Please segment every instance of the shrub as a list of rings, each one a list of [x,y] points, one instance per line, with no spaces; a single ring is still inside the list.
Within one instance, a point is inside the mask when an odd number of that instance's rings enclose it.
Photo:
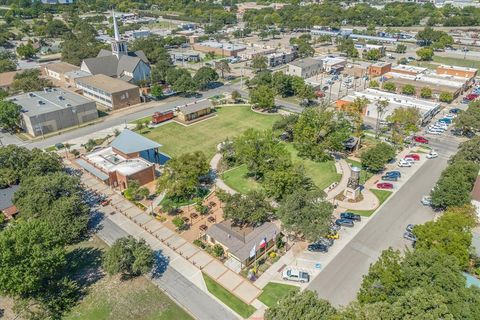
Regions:
[[[173,218],[172,223],[178,228],[176,229],[180,229],[184,226],[185,222],[182,218],[177,216],[178,217]]]
[[[219,244],[215,244],[212,249],[213,254],[217,257],[222,257],[224,255],[224,251],[223,247]]]

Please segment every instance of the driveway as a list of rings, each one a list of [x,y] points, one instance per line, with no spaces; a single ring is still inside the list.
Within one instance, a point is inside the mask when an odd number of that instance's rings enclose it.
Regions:
[[[377,260],[382,251],[390,247],[402,250],[410,245],[401,237],[408,223],[420,224],[433,219],[434,215],[431,209],[423,206],[420,202],[423,195],[428,194],[435,184],[446,165],[448,157],[455,152],[458,143],[455,138],[446,136],[431,142],[431,146],[441,154],[439,158],[424,163],[428,165],[422,165],[419,169],[391,198],[370,220],[358,233],[319,274],[310,284],[307,288],[318,292],[319,297],[329,300],[335,306],[345,305],[354,300],[362,281],[362,276],[368,272],[369,266]]]

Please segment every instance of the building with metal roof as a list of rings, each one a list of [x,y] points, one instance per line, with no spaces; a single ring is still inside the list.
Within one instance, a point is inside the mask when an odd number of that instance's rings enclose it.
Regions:
[[[75,93],[58,88],[47,88],[43,91],[39,91],[21,94],[10,97],[7,99],[22,107],[21,118],[21,126],[26,132],[32,136],[38,136],[70,127],[94,120],[98,118],[98,112],[96,108],[96,104],[92,101]]]

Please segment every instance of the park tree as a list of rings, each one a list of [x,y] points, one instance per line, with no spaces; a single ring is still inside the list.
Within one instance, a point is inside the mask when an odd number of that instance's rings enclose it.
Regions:
[[[216,62],[215,63],[215,70],[219,71],[222,79],[225,79],[225,75],[226,73],[230,73],[231,71],[230,64],[229,66],[228,60],[224,59]]]
[[[434,249],[445,254],[456,258],[460,266],[467,267],[469,260],[469,250],[472,240],[472,235],[471,230],[476,224],[475,208],[469,205],[458,208],[449,208],[437,221],[429,221],[422,225],[415,226],[414,233],[417,238],[416,248],[429,250]]]
[[[196,91],[196,85],[190,74],[185,73],[180,77],[175,80],[172,85],[172,88],[175,92],[189,94]]]
[[[130,180],[127,185],[129,186],[124,190],[123,194],[125,198],[131,201],[140,201],[144,199],[148,196],[150,192],[149,192],[148,188],[144,187],[141,187],[137,180]]]
[[[386,143],[381,142],[361,153],[361,163],[363,167],[372,172],[378,172],[383,170],[386,163],[395,157],[395,148]]]
[[[383,89],[388,91],[390,92],[394,92],[396,91],[396,87],[394,83],[390,82],[386,82],[385,84],[384,82]]]
[[[378,88],[379,86],[379,82],[376,80],[370,80],[369,85],[370,88]]]
[[[4,58],[0,56],[0,73],[6,72],[15,71],[17,67],[14,61],[11,59],[7,57]]]
[[[470,193],[478,173],[479,165],[473,162],[459,160],[447,167],[442,173],[436,185],[431,192],[433,206],[439,208],[445,208],[454,206],[459,207],[471,202],[471,197]]]
[[[258,74],[258,72],[266,70],[268,67],[267,62],[267,58],[264,56],[256,56],[252,58],[251,66]]]
[[[459,129],[464,133],[471,132],[475,132],[480,130],[480,102],[471,102],[467,108],[467,110],[459,113],[459,114],[454,120],[454,126]]]
[[[169,61],[165,60],[161,60],[156,63],[156,64],[152,66],[150,75],[151,77],[151,81],[155,83],[159,82],[163,83],[167,82],[167,75],[170,69],[174,68],[173,64]]]
[[[209,84],[213,82],[218,80],[219,76],[215,70],[209,67],[200,67],[202,68],[198,69],[193,79],[197,86],[197,89],[202,90],[203,90],[207,89]]]
[[[287,295],[275,304],[266,310],[265,317],[266,320],[290,320],[299,319],[312,320],[316,319],[321,320],[333,319],[337,312],[334,307],[332,307],[328,301],[322,299],[318,299],[317,294],[313,291],[308,290]]]
[[[397,53],[405,53],[407,49],[407,46],[403,44],[397,44],[395,51]]]
[[[206,178],[210,168],[206,157],[204,153],[200,151],[197,151],[193,153],[186,153],[171,159],[166,165],[164,173],[157,181],[157,187],[159,191],[165,191],[168,198],[179,200],[191,199],[199,193],[202,181],[209,180]]]
[[[476,136],[471,139],[463,142],[460,144],[456,154],[451,158],[450,163],[454,163],[461,160],[468,161],[475,163],[480,166],[480,136]]]
[[[37,51],[30,42],[26,44],[21,44],[17,47],[16,51],[18,55],[19,56],[24,59],[26,59],[33,58],[36,54]]]
[[[0,100],[0,127],[1,127],[10,132],[15,132],[19,127],[21,111],[21,106],[9,101],[4,100]]]
[[[363,53],[363,57],[368,60],[372,61],[376,61],[380,59],[382,56],[380,50],[376,49],[371,49],[373,50],[369,50]]]
[[[156,84],[155,84],[151,86],[151,95],[158,99],[163,97],[163,88],[160,86]]]
[[[107,251],[104,257],[103,266],[106,272],[111,275],[121,274],[123,278],[128,278],[138,276],[150,272],[154,265],[154,254],[150,246],[146,243],[144,239],[138,240],[130,236],[116,240],[115,242]]]
[[[250,99],[250,103],[254,105],[257,108],[264,110],[272,110],[275,106],[275,93],[272,89],[264,85],[262,85],[255,88],[250,89],[250,94],[249,92]]]
[[[428,87],[424,87],[423,89],[422,87],[420,94],[421,98],[428,99],[430,99],[432,96],[432,90]]]
[[[375,134],[376,138],[378,138],[379,134],[380,124],[381,119],[383,119],[383,117],[389,105],[389,101],[385,99],[380,99],[375,103],[377,115],[376,121]]]
[[[333,205],[325,199],[325,193],[320,190],[315,190],[309,191],[304,188],[300,188],[291,193],[285,195],[277,211],[277,215],[282,222],[283,228],[288,232],[290,232],[309,241],[315,241],[319,237],[328,233],[331,221],[331,217],[333,212]]]
[[[48,80],[41,77],[41,71],[38,69],[30,69],[17,73],[14,77],[14,81],[12,82],[11,89],[14,91],[28,92],[33,91],[38,91],[42,90],[46,87],[51,87],[52,83]]]
[[[386,118],[392,125],[392,139],[398,143],[402,143],[406,136],[419,130],[421,115],[417,108],[409,107],[401,107],[395,109],[391,115]]]
[[[288,167],[291,165],[290,153],[286,149],[284,144],[279,141],[274,135],[272,131],[267,130],[262,132],[254,129],[248,129],[241,135],[235,138],[233,142],[233,146],[238,162],[246,165],[250,175],[256,179],[261,179],[266,173],[270,171]]]
[[[450,103],[453,101],[453,95],[451,93],[445,92],[441,92],[443,93],[440,93],[439,99],[441,102]]]
[[[252,190],[243,195],[238,193],[228,196],[224,204],[223,210],[225,219],[232,219],[233,224],[241,226],[250,225],[252,226],[259,225],[267,221],[273,214],[273,210],[270,204],[266,199],[265,195],[262,191],[256,190]]]
[[[346,106],[346,110],[348,114],[352,119],[354,124],[355,130],[355,136],[360,137],[362,133],[363,118],[365,113],[365,109],[368,105],[369,104],[369,100],[363,97],[359,97],[354,99],[355,100],[347,105]]]
[[[278,71],[272,74],[271,81],[274,88],[275,88],[276,94],[280,95],[283,97],[288,97],[293,95],[294,94],[294,90],[292,86],[292,77],[280,71]]]
[[[293,127],[294,146],[299,152],[299,156],[308,158],[317,161],[326,161],[332,158],[326,151],[340,151],[344,148],[343,144],[350,136],[352,131],[349,121],[340,113],[325,110],[322,108],[306,108],[301,114]]]
[[[434,52],[432,48],[428,47],[424,47],[417,50],[416,53],[420,60],[425,61],[431,61],[434,55]]]
[[[314,100],[316,96],[315,97],[315,92],[314,88],[310,85],[304,85],[300,91],[299,91],[297,96],[301,99],[309,101]]]
[[[231,99],[236,103],[240,101],[241,101],[242,97],[242,95],[238,92],[240,91],[234,90],[231,93]]]
[[[416,93],[415,87],[413,85],[407,84],[402,87],[402,93],[406,95],[415,95]]]
[[[313,182],[306,174],[304,166],[298,165],[293,165],[290,167],[268,171],[265,175],[263,184],[262,184],[268,195],[273,197],[278,200],[279,200],[289,194],[292,194],[295,190],[302,189],[310,190],[316,187]]]

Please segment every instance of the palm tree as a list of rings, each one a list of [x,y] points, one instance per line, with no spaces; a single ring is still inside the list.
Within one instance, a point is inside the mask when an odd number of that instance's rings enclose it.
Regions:
[[[347,108],[347,112],[353,117],[353,120],[355,124],[355,136],[359,137],[360,138],[362,131],[362,127],[364,115],[364,111],[369,102],[369,100],[363,97],[357,97],[352,103],[348,104]]]
[[[221,60],[215,63],[215,69],[221,72],[221,76],[223,80],[224,78],[224,74],[227,73],[231,72],[231,70],[227,60]]]
[[[376,106],[377,116],[376,123],[375,136],[377,139],[379,134],[378,134],[380,122],[380,120],[389,105],[389,101],[384,99],[381,99],[376,102]]]

